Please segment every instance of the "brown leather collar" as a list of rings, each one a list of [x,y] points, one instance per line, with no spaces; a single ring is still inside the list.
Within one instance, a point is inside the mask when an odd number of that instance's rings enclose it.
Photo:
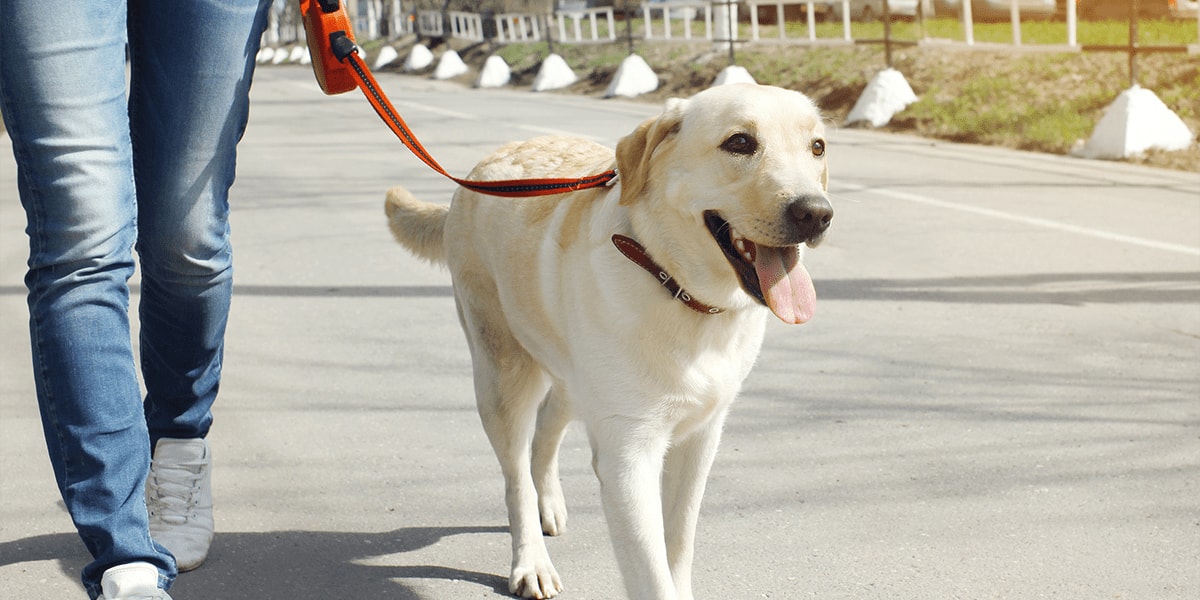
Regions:
[[[613,234],[612,240],[617,249],[630,260],[656,277],[660,284],[666,288],[675,298],[696,312],[709,315],[721,313],[722,309],[708,305],[698,301],[685,291],[681,287],[666,271],[651,259],[641,244],[631,238],[618,234]]]

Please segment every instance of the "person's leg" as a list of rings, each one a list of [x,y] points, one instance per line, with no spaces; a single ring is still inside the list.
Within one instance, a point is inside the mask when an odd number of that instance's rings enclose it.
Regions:
[[[149,0],[130,0],[129,21],[131,67],[130,114],[139,226],[137,249],[142,271],[140,307],[142,373],[146,385],[145,414],[154,456],[146,489],[152,536],[174,553],[180,572],[196,568],[205,560],[213,537],[211,459],[206,439],[221,378],[225,332],[232,292],[232,275],[228,191],[234,180],[236,146],[247,124],[250,84],[269,0],[197,0],[184,3]]]
[[[34,376],[51,463],[65,503],[94,561],[83,570],[82,581],[93,598],[100,593],[101,574],[109,567],[143,560],[158,568],[164,588],[176,572],[172,557],[151,541],[142,490],[149,465],[148,437],[130,339],[127,281],[134,268],[131,250],[136,234],[136,206],[125,92],[126,9],[124,3],[65,0],[0,0],[0,101],[18,165],[19,196],[26,212],[30,249],[27,277]]]
[[[218,391],[222,364],[223,342],[232,288],[227,192],[234,179],[235,151],[247,121],[249,88],[268,3],[257,0],[202,0],[184,3],[149,0],[130,0],[131,122],[138,203],[139,232],[137,246],[142,272],[140,308],[142,369],[147,389],[145,406],[152,444],[163,438],[204,438],[212,422],[211,407]]]

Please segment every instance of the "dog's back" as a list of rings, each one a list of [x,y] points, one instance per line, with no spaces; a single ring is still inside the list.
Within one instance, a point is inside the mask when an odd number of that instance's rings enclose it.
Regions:
[[[458,248],[495,229],[496,219],[521,221],[524,229],[539,230],[549,226],[550,215],[565,204],[594,198],[594,191],[535,198],[507,199],[484,195],[462,188],[457,190],[451,207],[420,200],[405,188],[398,186],[388,190],[385,206],[391,232],[397,241],[418,256],[436,264],[445,264],[447,260],[445,234],[448,219],[456,219],[456,228],[466,236],[455,241]],[[612,150],[586,140],[565,137],[547,136],[505,145],[479,163],[467,178],[474,180],[493,180],[580,177],[601,172],[610,167],[613,157]],[[559,231],[558,242],[569,242],[575,231]],[[529,231],[539,237],[526,240],[531,243],[545,235],[544,231]],[[504,235],[519,233],[506,227]]]

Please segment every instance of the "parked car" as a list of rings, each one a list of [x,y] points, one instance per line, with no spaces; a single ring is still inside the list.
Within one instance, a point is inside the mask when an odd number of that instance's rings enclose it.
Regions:
[[[851,19],[861,21],[874,21],[882,18],[884,11],[883,0],[849,0],[849,10]],[[888,0],[888,11],[892,17],[914,18],[918,15],[919,0]],[[836,20],[842,20],[843,3],[839,2],[833,2],[833,15]]]
[[[1000,21],[1009,20],[1011,15],[1011,0],[971,0],[972,19],[976,21]],[[1057,11],[1056,0],[1019,0],[1019,8],[1022,19],[1033,18],[1052,18]],[[960,17],[962,13],[962,4],[964,0],[935,0],[935,6],[936,14]],[[1084,2],[1089,0],[1080,0]]]

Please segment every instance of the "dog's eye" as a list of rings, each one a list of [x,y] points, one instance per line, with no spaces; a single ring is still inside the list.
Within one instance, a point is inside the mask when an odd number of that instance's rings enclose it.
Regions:
[[[758,145],[757,140],[752,136],[742,133],[731,135],[721,146],[722,149],[731,153],[745,155],[750,155],[756,152]]]
[[[820,157],[824,156],[825,152],[825,141],[821,139],[817,139],[812,142],[811,150],[814,157]]]

